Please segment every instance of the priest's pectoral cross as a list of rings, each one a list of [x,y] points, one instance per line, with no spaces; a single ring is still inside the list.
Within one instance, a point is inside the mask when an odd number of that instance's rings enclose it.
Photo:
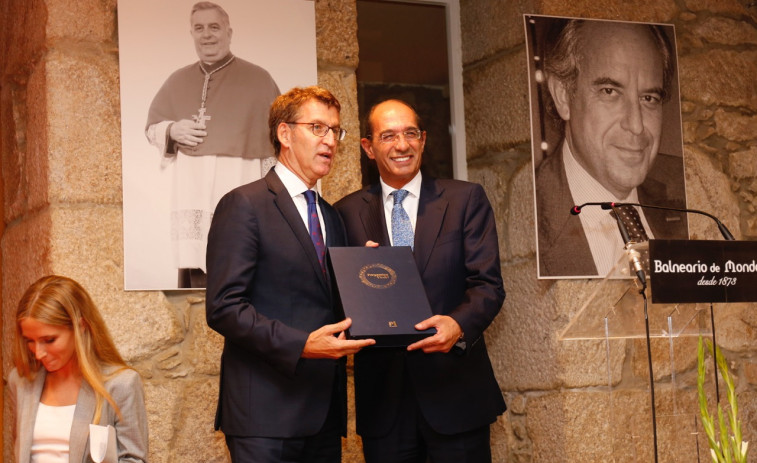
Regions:
[[[204,106],[199,109],[198,114],[199,115],[193,115],[192,118],[195,122],[200,124],[204,126],[206,121],[210,120],[211,116],[205,114],[206,110]]]

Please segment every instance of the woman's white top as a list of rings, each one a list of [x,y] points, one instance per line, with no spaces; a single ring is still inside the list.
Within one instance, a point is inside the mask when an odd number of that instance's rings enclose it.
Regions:
[[[60,406],[52,406],[39,403],[38,411],[34,425],[30,463],[69,463],[69,439],[76,405]]]

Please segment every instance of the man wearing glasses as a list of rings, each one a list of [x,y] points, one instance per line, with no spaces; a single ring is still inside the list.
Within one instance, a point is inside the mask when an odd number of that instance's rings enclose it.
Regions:
[[[438,333],[402,349],[368,349],[355,355],[355,375],[357,430],[362,438],[366,463],[419,462],[491,462],[489,427],[506,408],[489,360],[483,334],[499,311],[505,297],[500,271],[499,250],[493,212],[482,186],[468,182],[436,179],[422,175],[420,170],[426,134],[416,112],[405,102],[388,99],[373,107],[368,115],[365,137],[360,142],[368,157],[376,161],[380,177],[380,182],[348,195],[335,205],[344,220],[349,244],[355,246],[377,243],[381,246],[410,245],[434,315],[416,325],[419,330],[435,327]]]
[[[345,132],[340,126],[340,104],[330,92],[319,87],[293,88],[275,100],[270,110],[268,124],[278,163],[264,178],[232,190],[221,199],[215,211],[208,238],[206,316],[208,325],[224,336],[219,396],[215,427],[222,430],[233,462],[340,462],[342,435],[346,434],[346,374],[344,357],[372,344],[373,340],[346,340],[344,333],[352,321],[336,319],[330,281],[325,271],[325,247],[346,245],[345,233],[338,214],[315,190],[316,181],[328,173]]]

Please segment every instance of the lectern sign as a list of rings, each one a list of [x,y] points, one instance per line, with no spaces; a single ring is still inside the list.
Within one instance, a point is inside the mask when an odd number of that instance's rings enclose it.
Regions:
[[[651,240],[649,244],[652,303],[704,303],[757,302],[757,241],[671,240]]]

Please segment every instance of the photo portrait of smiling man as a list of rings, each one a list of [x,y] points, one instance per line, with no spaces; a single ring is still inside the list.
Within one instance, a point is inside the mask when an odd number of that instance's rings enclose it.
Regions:
[[[592,202],[624,202],[685,209],[684,168],[680,135],[680,113],[665,110],[665,106],[678,98],[675,82],[675,49],[664,26],[635,23],[540,17],[527,17],[527,32],[537,34],[541,26],[542,36],[531,36],[531,62],[538,62],[531,73],[544,98],[539,100],[543,126],[534,129],[534,157],[539,277],[605,277],[623,254],[623,243],[615,217],[601,207],[585,207],[578,216],[570,214],[572,206]],[[635,208],[648,238],[684,239],[688,237],[686,216],[681,212]],[[667,147],[674,153],[665,153],[661,148],[665,130],[671,130]],[[548,132],[552,127],[557,135],[550,141]]]

